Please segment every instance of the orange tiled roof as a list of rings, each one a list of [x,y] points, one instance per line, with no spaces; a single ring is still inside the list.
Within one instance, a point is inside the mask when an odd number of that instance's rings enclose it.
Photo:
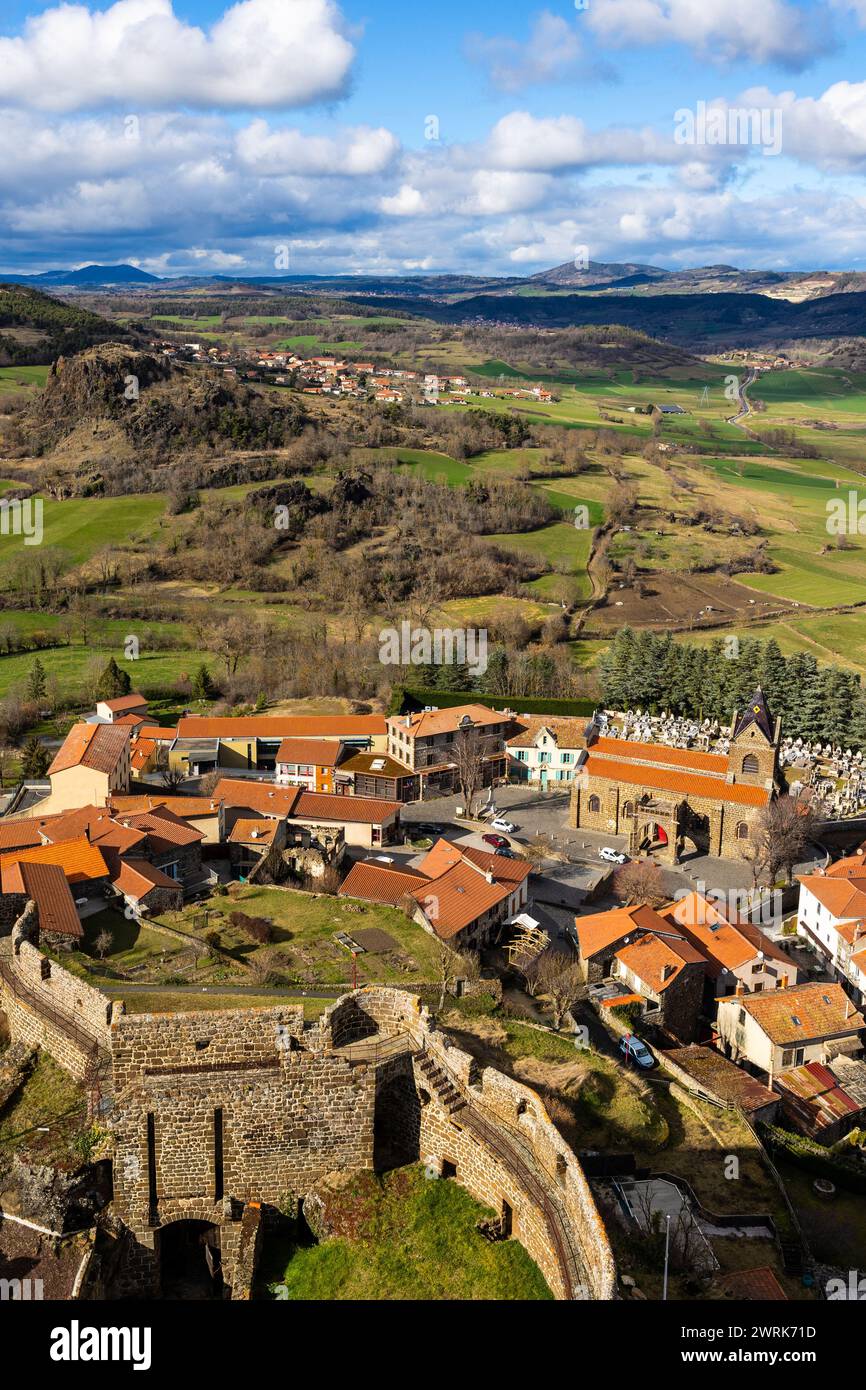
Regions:
[[[166,727],[145,723],[137,728],[136,734],[137,739],[147,738],[157,742],[173,742],[177,736],[177,727]]]
[[[866,916],[866,872],[861,878],[856,879],[818,874],[803,875],[798,880],[836,919],[851,918]]]
[[[357,898],[372,902],[396,905],[414,888],[422,887],[427,881],[423,874],[392,866],[356,862],[338,891],[338,895]]]
[[[286,738],[282,742],[276,756],[277,763],[307,764],[325,767],[334,767],[341,751],[342,745],[339,740],[333,740],[310,738]]]
[[[664,766],[708,772],[724,777],[728,770],[728,756],[709,753],[698,750],[673,748],[666,745],[612,738],[601,736],[590,745],[592,754],[609,755],[619,760],[648,762]]]
[[[834,1035],[855,1033],[864,1027],[866,1022],[838,983],[809,982],[770,992],[738,996],[727,996],[718,1004],[745,1009],[773,1044],[784,1046]]]
[[[402,803],[381,799],[301,791],[292,815],[296,819],[317,819],[359,823],[380,824],[389,819],[402,808]]]
[[[421,906],[437,937],[444,940],[450,939],[502,902],[514,891],[514,884],[489,883],[484,873],[469,864],[461,862],[435,879],[411,890],[410,894]]]
[[[178,738],[263,738],[280,739],[292,737],[329,738],[349,738],[383,736],[386,732],[386,724],[384,715],[279,715],[275,716],[254,716],[220,717],[192,716],[180,719],[178,725]]]
[[[616,954],[616,959],[656,994],[663,992],[678,976],[687,964],[704,964],[704,956],[682,938],[661,938],[651,932],[620,949]]]
[[[582,749],[586,744],[585,730],[589,721],[587,719],[537,716],[520,716],[519,722],[523,727],[522,731],[506,739],[506,746],[522,748],[534,747],[539,733],[543,730],[548,730],[555,738],[556,746],[560,749]]]
[[[433,711],[391,716],[389,722],[393,732],[399,731],[410,738],[427,737],[448,732],[458,732],[460,725],[460,721],[468,716],[473,723],[468,727],[503,723],[508,721],[510,717],[503,712],[496,712],[481,704],[469,704]],[[411,723],[406,722],[411,718]]]
[[[156,887],[179,889],[181,885],[162,871],[145,860],[128,860],[121,860],[118,874],[113,880],[113,886],[129,898],[139,900]]]
[[[711,972],[716,977],[722,968],[734,970],[753,959],[760,949],[768,957],[791,966],[791,960],[782,952],[757,928],[751,925],[729,920],[714,903],[699,893],[694,892],[658,910],[659,915],[701,950],[714,967]]]
[[[49,776],[77,766],[83,766],[109,774],[114,770],[129,741],[130,731],[128,727],[111,724],[89,724],[78,722],[70,731],[48,770]]]
[[[636,930],[663,931],[669,930],[668,924],[651,908],[640,904],[627,907],[621,907],[575,919],[578,938],[580,956],[586,959]]]
[[[119,711],[132,710],[147,706],[148,702],[140,693],[131,692],[126,695],[105,701],[97,701],[115,713]]]
[[[285,817],[292,813],[301,794],[301,789],[296,787],[281,787],[274,783],[251,779],[221,778],[213,793],[214,802],[224,801],[228,808],[243,808],[281,818]]]
[[[70,883],[105,877],[109,871],[99,847],[92,844],[86,837],[78,839],[13,851],[0,857],[0,874],[4,875],[11,865],[18,862],[55,864],[61,867]]]
[[[588,775],[638,785],[742,805],[763,806],[769,802],[769,793],[765,788],[746,784],[727,783],[723,779],[696,772],[686,772],[657,767],[647,763],[631,763],[604,758],[595,758],[591,752],[581,770]]]
[[[268,844],[273,841],[279,824],[278,820],[238,818],[235,822],[227,838],[229,842],[234,843]]]
[[[66,877],[61,866],[53,864],[20,862],[13,866],[14,875],[20,882],[20,890],[37,904],[40,931],[75,939],[83,937],[83,931]],[[14,887],[6,891],[20,891]]]
[[[531,872],[531,866],[526,860],[513,860],[471,847],[456,845],[441,837],[425,855],[418,869],[429,878],[434,878],[460,862],[468,861],[485,872],[492,872],[497,881],[517,884],[524,881]]]
[[[213,798],[199,796],[162,794],[152,791],[133,795],[120,795],[112,794],[110,800],[112,808],[116,814],[141,812],[163,807],[182,817],[197,817],[218,814],[218,801]]]

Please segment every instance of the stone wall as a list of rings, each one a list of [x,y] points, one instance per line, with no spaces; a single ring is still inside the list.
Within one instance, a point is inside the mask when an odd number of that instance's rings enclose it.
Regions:
[[[548,1116],[541,1099],[531,1089],[491,1068],[484,1069],[476,1085],[472,1080],[477,1065],[469,1055],[450,1045],[441,1033],[427,1031],[424,1048],[450,1076],[468,1105],[449,1115],[431,1090],[416,1060],[416,1081],[421,1095],[420,1132],[422,1161],[443,1170],[445,1164],[454,1165],[456,1180],[501,1217],[510,1208],[511,1231],[537,1263],[554,1294],[561,1299],[610,1299],[615,1296],[616,1276],[612,1251],[581,1165]]]
[[[0,984],[0,1007],[7,1016],[11,1038],[31,1046],[43,1047],[78,1080],[84,1079],[92,1069],[99,1053],[107,1050],[110,1044],[112,1018],[123,1009],[122,1004],[113,1004],[107,997],[54,962],[27,938],[38,932],[38,914],[35,904],[29,903],[13,929],[12,954],[4,961]]]

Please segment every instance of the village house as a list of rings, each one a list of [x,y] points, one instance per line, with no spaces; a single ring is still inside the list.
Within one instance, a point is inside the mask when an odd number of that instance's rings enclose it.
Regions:
[[[586,720],[545,716],[522,715],[519,722],[525,727],[506,738],[505,746],[509,757],[508,775],[517,780],[540,785],[543,791],[550,783],[572,782],[582,754],[586,747],[588,725]]]
[[[866,858],[861,847],[854,855],[841,860],[822,871],[799,877],[800,890],[798,909],[798,933],[810,941],[837,979],[841,982],[859,1007],[866,1001]]]
[[[276,784],[246,779],[222,778],[215,789],[213,798],[220,804],[221,840],[225,842],[238,818],[254,819],[259,818],[287,820],[290,833],[294,827],[305,827],[328,839],[344,838],[347,845],[365,849],[376,848],[399,840],[401,836],[399,816],[401,803],[372,798],[308,792],[299,787],[281,787]]]
[[[96,718],[104,723],[116,723],[122,718],[128,716],[139,716],[143,719],[147,716],[148,702],[144,697],[136,692],[108,700],[98,701],[95,708]]]
[[[49,796],[36,804],[31,810],[31,814],[43,815],[93,804],[102,806],[113,792],[128,792],[131,776],[130,753],[130,728],[111,724],[78,723],[73,726],[48,769],[51,790]]]
[[[426,795],[448,792],[457,784],[457,756],[462,738],[473,737],[481,774],[480,785],[487,786],[506,777],[509,763],[504,741],[516,729],[514,716],[507,712],[495,712],[478,703],[446,709],[434,709],[391,716],[387,720],[387,755],[408,772],[418,774],[419,800]]]
[[[645,1017],[656,1020],[667,1033],[683,1042],[695,1041],[699,1030],[699,1017],[705,981],[705,959],[685,938],[667,934],[663,936],[650,932],[619,948],[614,957],[612,977],[623,984],[629,1002],[641,1000],[645,1005]]]
[[[339,740],[308,738],[287,738],[281,742],[276,759],[276,782],[282,785],[298,786],[310,791],[333,793],[336,788],[336,769],[347,754],[346,746]]]
[[[385,750],[387,732],[385,717],[381,715],[348,715],[210,717],[196,716],[181,718],[178,723],[177,737],[169,752],[169,767],[186,775],[196,775],[218,768],[234,773],[275,772],[280,745],[288,738],[338,740],[349,750]]]
[[[861,1031],[864,1027],[864,1020],[840,985],[835,983],[809,982],[768,993],[730,996],[719,1000],[717,1020],[717,1046],[729,1058],[740,1063],[753,1073],[773,1079],[778,1073],[811,1061],[824,1063],[840,1052],[856,1056],[861,1050]]]
[[[715,999],[741,989],[748,993],[784,988],[797,983],[797,968],[789,956],[755,925],[729,910],[724,913],[716,900],[694,891],[659,909],[659,916],[676,929],[702,953],[705,959],[707,988],[704,1005],[708,1018],[715,1017]]]
[[[353,866],[339,890],[341,896],[410,907],[413,919],[427,931],[459,950],[477,950],[489,944],[504,923],[526,906],[531,865],[521,860],[513,860],[439,839],[416,868],[409,870],[369,863],[358,863]]]

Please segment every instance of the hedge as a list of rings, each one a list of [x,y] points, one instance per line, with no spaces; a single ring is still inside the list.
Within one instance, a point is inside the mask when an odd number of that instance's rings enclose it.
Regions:
[[[494,697],[477,691],[450,691],[431,689],[410,689],[396,686],[392,694],[390,713],[417,712],[429,704],[444,708],[474,703],[493,709],[501,709],[507,706],[517,712],[567,717],[590,717],[597,707],[593,701],[584,699],[560,699],[514,695]]]

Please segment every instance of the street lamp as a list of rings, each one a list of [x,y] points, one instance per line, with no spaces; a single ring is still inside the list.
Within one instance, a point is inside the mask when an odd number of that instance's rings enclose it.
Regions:
[[[663,1301],[667,1301],[668,1279],[669,1255],[670,1228],[671,1215],[666,1213],[665,1263],[664,1268],[663,1293],[662,1296]]]

